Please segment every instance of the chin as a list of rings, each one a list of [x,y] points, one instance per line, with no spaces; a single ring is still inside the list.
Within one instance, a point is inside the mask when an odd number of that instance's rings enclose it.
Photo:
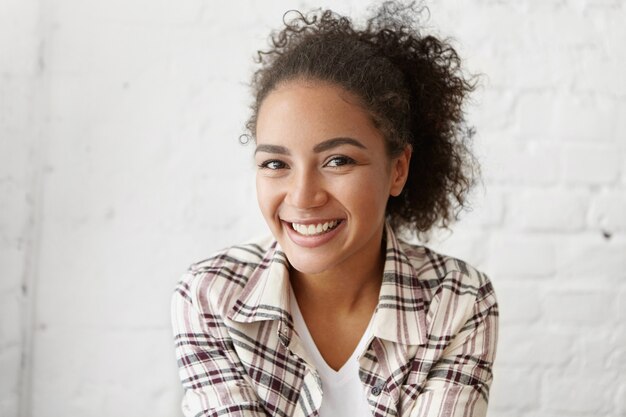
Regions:
[[[287,259],[292,268],[302,274],[309,275],[313,275],[320,274],[328,270],[331,263],[324,257],[314,253],[306,254],[298,254],[291,257],[289,251],[285,251]]]

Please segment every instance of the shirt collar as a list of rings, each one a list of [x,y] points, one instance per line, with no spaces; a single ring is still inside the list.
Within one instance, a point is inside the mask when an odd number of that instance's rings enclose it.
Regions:
[[[410,259],[406,252],[411,247],[398,240],[391,226],[387,222],[386,227],[386,252],[382,283],[377,307],[375,312],[373,326],[373,335],[379,338],[406,345],[421,345],[426,343],[427,332],[426,319],[426,305],[423,291],[416,270],[413,262],[423,263],[424,259],[418,256]]]
[[[229,312],[228,317],[234,321],[245,323],[270,320],[281,320],[287,322],[291,322],[289,303],[290,284],[289,279],[289,264],[284,253],[276,241],[273,242],[262,260],[255,269],[247,281],[241,294]]]
[[[373,336],[401,344],[418,345],[426,343],[426,307],[422,289],[414,267],[406,253],[401,242],[397,239],[391,226],[387,222],[385,226],[386,236],[386,252],[383,278],[377,307],[374,315],[372,328]],[[236,301],[228,315],[231,320],[244,323],[271,320],[280,320],[292,328],[293,323],[290,311],[290,298],[289,264],[278,243],[274,241],[261,262],[256,268],[248,280],[240,296]]]

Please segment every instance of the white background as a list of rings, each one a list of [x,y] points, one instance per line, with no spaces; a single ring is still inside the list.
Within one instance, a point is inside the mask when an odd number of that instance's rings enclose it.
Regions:
[[[331,5],[338,11],[363,16],[365,2],[159,0],[0,0],[0,413],[1,417],[103,416],[179,416],[180,392],[169,325],[169,299],[176,281],[187,266],[220,248],[266,232],[256,207],[251,149],[237,143],[248,114],[248,82],[256,49],[264,47],[269,30],[280,26],[284,10]],[[477,128],[476,151],[483,164],[484,184],[474,195],[474,208],[453,231],[439,236],[431,246],[469,261],[492,277],[501,306],[501,335],[490,404],[490,416],[585,417],[626,417],[626,36],[626,4],[620,0],[453,0],[429,2],[432,17],[425,25],[433,32],[452,37],[469,70],[486,74],[467,114]]]

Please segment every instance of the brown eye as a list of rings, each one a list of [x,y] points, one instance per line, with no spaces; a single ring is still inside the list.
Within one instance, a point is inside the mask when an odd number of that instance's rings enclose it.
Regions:
[[[279,160],[267,160],[269,161],[265,161],[258,165],[259,168],[264,169],[277,170],[282,169],[287,167],[287,165],[283,162]]]
[[[325,166],[332,167],[338,167],[346,165],[351,165],[355,163],[356,161],[349,157],[345,156],[333,156],[335,157],[331,157],[325,165]]]

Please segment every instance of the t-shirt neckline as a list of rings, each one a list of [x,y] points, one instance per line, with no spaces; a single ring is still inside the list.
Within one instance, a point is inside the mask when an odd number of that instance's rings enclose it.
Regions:
[[[373,314],[362,336],[354,350],[350,356],[339,370],[333,370],[324,359],[316,345],[308,329],[298,305],[293,288],[290,287],[290,296],[291,312],[294,320],[294,324],[296,331],[307,349],[311,355],[318,372],[323,373],[327,380],[335,385],[345,383],[354,372],[358,372],[359,364],[358,360],[360,352],[362,352],[368,342],[372,332]]]

